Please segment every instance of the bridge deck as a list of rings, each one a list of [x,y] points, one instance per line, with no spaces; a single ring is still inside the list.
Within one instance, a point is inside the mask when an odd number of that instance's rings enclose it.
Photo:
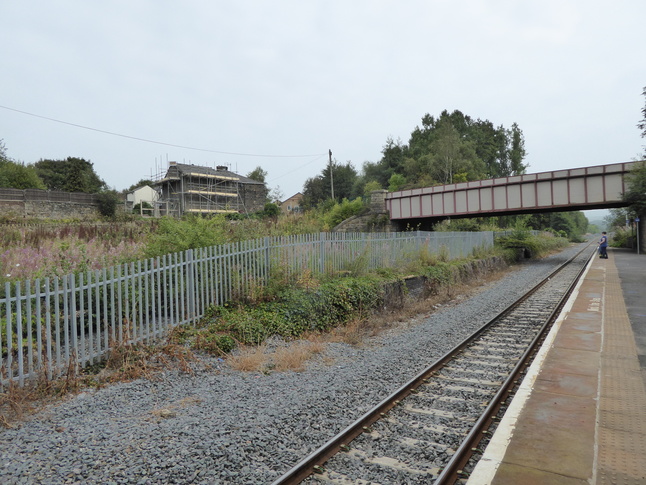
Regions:
[[[625,176],[637,162],[621,163],[514,176],[393,192],[386,195],[386,208],[389,212],[391,220],[497,215],[519,213],[623,207],[622,194],[625,190]]]

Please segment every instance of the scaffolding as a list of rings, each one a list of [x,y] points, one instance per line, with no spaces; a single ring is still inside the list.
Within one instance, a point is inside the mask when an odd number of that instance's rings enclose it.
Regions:
[[[163,177],[153,182],[160,189],[159,211],[161,215],[168,215],[178,217],[188,213],[209,214],[226,214],[243,212],[245,209],[239,188],[240,177],[233,173],[228,171],[226,166],[218,166],[216,170],[208,167],[180,164],[170,161],[168,169]]]

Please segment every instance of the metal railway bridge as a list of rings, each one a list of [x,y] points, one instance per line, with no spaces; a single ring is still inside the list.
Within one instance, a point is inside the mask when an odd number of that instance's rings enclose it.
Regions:
[[[613,164],[513,176],[392,192],[387,194],[385,202],[391,220],[402,225],[408,223],[425,228],[440,220],[448,218],[481,217],[507,215],[525,213],[558,212],[623,207],[622,194],[626,188],[625,175],[639,162],[626,162]]]

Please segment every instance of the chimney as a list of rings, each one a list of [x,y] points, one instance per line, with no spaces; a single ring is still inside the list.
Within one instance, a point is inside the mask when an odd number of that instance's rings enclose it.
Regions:
[[[216,169],[218,171],[225,171],[229,168],[226,166],[225,166],[219,165],[221,166],[217,166]]]

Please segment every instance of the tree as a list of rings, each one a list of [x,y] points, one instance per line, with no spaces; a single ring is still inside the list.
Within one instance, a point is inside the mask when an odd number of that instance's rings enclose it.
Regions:
[[[405,174],[413,186],[422,186],[429,183],[428,170],[436,170],[433,176],[440,184],[453,179],[453,175],[459,171],[453,170],[453,162],[462,158],[466,181],[484,177],[499,177],[524,173],[526,166],[522,163],[526,155],[522,131],[515,122],[508,131],[504,126],[494,127],[493,123],[487,120],[475,120],[457,110],[450,113],[444,109],[438,118],[426,114],[422,119],[422,126],[414,128],[407,146],[402,146],[406,168]]]
[[[331,193],[328,185],[326,186],[324,178],[320,175],[306,179],[304,184],[303,193],[303,208],[307,210],[316,207],[320,202],[331,198]]]
[[[108,189],[107,185],[95,172],[91,162],[81,158],[69,157],[64,160],[58,160],[42,159],[34,164],[37,172],[49,190],[57,190],[71,192],[98,193]]]
[[[622,200],[628,204],[630,210],[637,215],[646,215],[646,162],[642,161],[636,165],[626,177],[628,190],[622,195]]]
[[[327,199],[331,199],[331,180],[333,180],[334,186],[334,197],[336,201],[340,201],[346,198],[350,199],[354,194],[355,185],[358,175],[350,161],[345,164],[340,164],[334,161],[330,167],[329,163],[322,171],[320,175],[307,179],[305,183],[303,192],[304,200],[303,206],[308,209],[316,206]]]
[[[404,173],[404,163],[406,158],[404,153],[405,147],[399,139],[396,143],[390,136],[382,148],[382,159],[377,163],[366,162],[363,167],[363,171],[367,181],[375,180],[383,187],[387,187],[391,176],[395,173]]]
[[[100,214],[105,217],[109,218],[113,218],[116,214],[116,209],[119,202],[119,197],[116,191],[110,190],[102,192],[97,195],[99,210]]]
[[[0,187],[6,188],[25,189],[46,189],[45,184],[38,176],[33,166],[17,162],[8,157],[4,142],[0,138]]]
[[[268,172],[264,170],[259,166],[253,170],[246,175],[246,177],[252,180],[263,183],[264,187],[265,194],[265,198],[266,202],[272,202],[272,198],[270,195],[270,191],[267,185],[266,179]]]
[[[527,153],[525,149],[525,141],[522,132],[516,123],[513,123],[508,137],[510,140],[509,156],[510,166],[510,175],[519,175],[525,173],[528,165],[523,164],[523,159],[526,157]]]
[[[382,188],[380,184],[376,181],[371,181],[366,183],[363,187],[363,195],[367,197],[369,197],[373,191],[381,190]]]
[[[431,149],[434,155],[432,159],[431,172],[434,178],[442,184],[449,184],[454,183],[454,175],[459,172],[465,173],[462,178],[472,179],[476,179],[483,175],[481,166],[482,162],[478,159],[471,142],[461,138],[460,134],[450,121],[443,120],[437,128],[436,136],[434,141],[431,145]]]
[[[406,182],[406,178],[403,175],[395,173],[390,177],[389,181],[388,190],[392,192],[397,191],[401,189],[405,186]]]
[[[284,199],[284,195],[279,185],[278,185],[270,191],[268,196],[269,202],[278,203],[279,203]]]
[[[589,221],[581,211],[571,211],[569,212],[553,212],[549,213],[533,214],[528,218],[527,223],[528,227],[536,230],[551,229],[564,232],[572,240],[578,240],[581,236],[587,232]]]
[[[268,174],[268,172],[264,170],[259,166],[253,170],[246,175],[247,178],[254,180],[259,182],[266,183],[266,178]]]
[[[635,215],[646,215],[646,161],[642,161],[636,165],[627,177],[628,189],[622,196],[623,201],[627,203],[630,211],[634,212]],[[646,139],[646,103],[642,110],[642,120],[637,124],[638,128],[642,130],[641,137]],[[646,86],[641,93],[646,97]]]
[[[642,138],[646,138],[646,102],[645,100],[645,104],[641,111],[642,113],[642,120],[639,122],[637,126],[642,132],[641,134]],[[644,87],[642,93],[642,94],[646,99],[646,87]]]

